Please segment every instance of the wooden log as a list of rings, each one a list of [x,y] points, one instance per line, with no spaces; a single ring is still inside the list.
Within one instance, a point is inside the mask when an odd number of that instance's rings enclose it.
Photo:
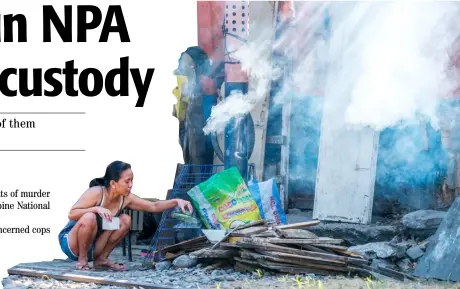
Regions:
[[[125,287],[135,287],[139,288],[142,287],[148,289],[169,289],[170,287],[139,282],[135,282],[126,280],[117,280],[112,277],[108,278],[98,277],[93,276],[76,274],[75,272],[67,270],[63,271],[55,270],[50,271],[44,270],[35,270],[16,266],[7,270],[8,274],[13,275],[20,275],[24,276],[41,278],[44,276],[57,280],[77,282],[116,286]]]

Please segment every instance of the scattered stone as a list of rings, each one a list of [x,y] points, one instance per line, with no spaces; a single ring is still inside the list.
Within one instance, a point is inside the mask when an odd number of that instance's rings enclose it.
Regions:
[[[171,266],[171,262],[169,261],[163,261],[155,264],[155,268],[157,271],[161,271],[168,270]]]
[[[391,244],[396,244],[402,241],[401,237],[398,235],[396,236],[395,236],[388,242]]]
[[[407,258],[405,258],[400,260],[396,263],[400,270],[407,273],[407,272],[411,271],[412,267],[411,266],[411,261]]]
[[[446,214],[447,213],[442,211],[428,210],[418,210],[405,215],[402,219],[402,222],[405,227],[412,229],[435,229],[439,226]]]
[[[211,276],[215,276],[224,275],[225,273],[226,272],[220,269],[216,269],[218,270],[215,270],[211,272]]]
[[[434,243],[434,238],[435,236],[433,235],[431,236],[419,244],[419,247],[424,251],[426,251],[427,250],[429,245],[433,243]]]
[[[360,254],[370,260],[377,258],[383,259],[392,257],[396,257],[401,256],[401,249],[387,242],[376,242],[372,243],[367,243],[367,244],[350,247],[348,250],[351,251],[356,252]]]
[[[415,241],[411,240],[403,240],[405,241],[401,241],[395,244],[396,246],[400,246],[400,247],[404,248],[405,251],[411,247],[417,245],[417,243]]]
[[[428,248],[425,254],[420,260],[417,265],[414,274],[416,277],[429,278],[433,278],[446,281],[451,281],[456,282],[460,281],[460,263],[458,260],[459,256],[460,240],[459,236],[460,232],[460,197],[457,197],[456,199],[445,216],[437,231],[432,243]]]
[[[226,280],[224,279],[226,279],[224,275],[217,275],[219,276],[215,276],[213,277],[214,281],[216,281],[221,282]]]
[[[434,234],[445,216],[446,212],[441,211],[429,210],[418,210],[405,215],[401,221],[405,227],[408,234],[414,236],[418,238],[426,238]]]
[[[415,262],[416,261],[423,256],[424,252],[419,246],[414,246],[410,248],[406,251],[407,256],[413,261]]]
[[[407,249],[410,245],[404,242],[400,242],[402,243],[392,244],[388,244],[391,246],[395,249],[395,252],[393,256],[391,257],[395,257],[398,259],[402,258],[406,256],[406,251]]]
[[[182,255],[178,257],[173,261],[173,265],[178,268],[187,268],[194,267],[197,263],[197,258],[192,256],[186,255]]]
[[[373,261],[372,259],[371,267],[378,270],[379,266],[382,266],[389,269],[396,269],[396,266],[392,263],[389,261],[385,259],[374,259]]]

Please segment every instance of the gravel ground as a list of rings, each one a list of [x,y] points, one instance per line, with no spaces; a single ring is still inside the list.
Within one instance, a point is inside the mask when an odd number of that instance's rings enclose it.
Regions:
[[[124,277],[120,276],[120,273],[108,272],[107,277],[117,279],[129,279],[170,288],[195,288],[199,289],[234,288],[244,289],[257,288],[303,288],[307,289],[322,288],[327,289],[331,288],[344,289],[352,288],[361,289],[369,289],[376,288],[381,289],[388,288],[394,289],[411,288],[416,289],[435,288],[439,289],[444,288],[460,289],[460,284],[436,283],[407,283],[387,281],[383,282],[372,282],[357,278],[333,277],[319,277],[312,275],[310,276],[276,275],[267,274],[261,277],[255,272],[251,274],[244,274],[232,271],[234,269],[227,269],[207,270],[198,266],[198,268],[157,271],[153,270],[124,272]],[[45,277],[41,278],[32,278],[12,275],[2,280],[2,285],[6,288],[29,289],[29,288],[52,289],[64,289],[83,288],[88,289],[99,288],[110,289],[127,288],[123,287],[90,284],[88,283],[79,283],[67,281],[59,281]]]

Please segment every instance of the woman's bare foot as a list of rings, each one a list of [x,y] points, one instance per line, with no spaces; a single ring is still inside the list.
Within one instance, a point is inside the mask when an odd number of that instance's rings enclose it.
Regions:
[[[80,263],[80,262],[76,264],[76,269],[78,270],[87,271],[92,269],[91,266],[90,267],[88,263]]]
[[[111,260],[106,259],[104,260],[100,259],[94,261],[94,267],[97,269],[101,269],[119,271],[126,271],[128,270],[127,266],[124,265],[120,263],[109,261]]]

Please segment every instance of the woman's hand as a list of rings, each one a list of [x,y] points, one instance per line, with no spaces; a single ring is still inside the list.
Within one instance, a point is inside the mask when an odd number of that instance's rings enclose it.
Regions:
[[[187,208],[191,215],[193,212],[193,207],[190,202],[180,199],[175,199],[176,202],[178,207],[182,210],[183,213],[186,213],[186,208]]]
[[[111,222],[112,220],[112,215],[111,211],[105,208],[101,207],[97,207],[96,210],[98,215],[102,217],[101,218],[105,219]]]

